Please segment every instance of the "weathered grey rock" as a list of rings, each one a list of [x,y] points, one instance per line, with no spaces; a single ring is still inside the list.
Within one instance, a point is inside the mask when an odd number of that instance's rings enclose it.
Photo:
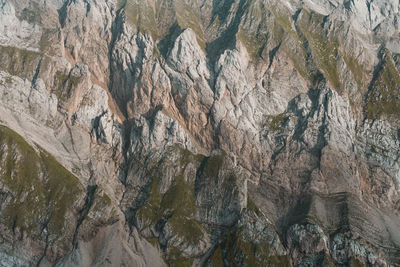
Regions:
[[[39,43],[42,32],[39,26],[31,23],[26,20],[19,20],[16,16],[16,12],[14,7],[12,3],[8,0],[2,0],[0,3],[0,45],[5,46],[13,46],[26,49],[37,51],[39,50]]]
[[[155,266],[174,265],[241,266],[274,265],[313,266],[361,264],[376,266],[397,266],[400,262],[399,212],[400,194],[399,136],[400,53],[399,2],[394,0],[252,1],[149,1],[80,0],[74,1],[0,0],[0,123],[20,134],[35,153],[46,151],[78,179],[82,190],[61,219],[63,234],[46,229],[46,221],[37,220],[37,237],[18,223],[18,217],[7,216],[7,207],[14,201],[24,202],[34,190],[18,195],[6,182],[9,155],[16,154],[12,162],[24,159],[24,152],[12,149],[2,136],[0,150],[0,201],[1,265],[23,265],[96,266],[119,265]],[[48,176],[45,167],[37,175],[43,183],[57,179],[57,175]],[[24,185],[30,175],[26,175],[15,185]],[[17,174],[23,167],[18,164],[12,167]]]

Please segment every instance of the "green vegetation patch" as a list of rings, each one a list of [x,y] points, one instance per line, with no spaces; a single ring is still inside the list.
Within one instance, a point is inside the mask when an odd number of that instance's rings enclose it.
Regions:
[[[192,245],[196,245],[203,235],[201,226],[197,222],[192,219],[194,215],[195,209],[194,189],[194,185],[191,185],[184,181],[183,176],[176,178],[170,189],[166,193],[163,198],[161,202],[161,210],[172,210],[172,216],[168,219],[168,223],[172,226],[174,232],[179,236],[183,237],[184,241]]]
[[[291,266],[289,256],[285,255],[271,255],[271,249],[270,244],[259,236],[254,240],[250,240],[245,228],[246,226],[232,229],[231,231],[226,234],[226,239],[221,243],[217,247],[214,251],[209,260],[212,266],[222,266],[221,262],[230,266]],[[248,197],[247,204],[247,209],[253,212],[258,216],[263,216],[260,210],[250,197]]]
[[[223,191],[231,192],[237,189],[237,178],[232,174],[223,174],[224,180],[218,180],[221,176],[220,170],[223,168],[225,157],[227,156],[225,152],[216,153],[209,157],[194,154],[178,145],[175,145],[168,148],[167,152],[158,163],[152,163],[145,165],[152,170],[151,172],[152,180],[147,189],[149,192],[147,199],[143,206],[138,209],[136,214],[136,218],[143,229],[154,227],[164,221],[167,227],[171,230],[174,235],[181,240],[183,244],[168,243],[166,250],[167,251],[166,258],[167,263],[172,266],[189,266],[193,263],[193,259],[188,258],[181,252],[181,246],[197,246],[199,242],[207,232],[208,228],[197,221],[195,217],[197,212],[202,208],[196,203],[195,180],[192,175],[197,175],[203,177],[202,182],[210,183],[221,187]],[[174,173],[172,179],[171,185],[164,192],[161,188],[165,181],[164,173]],[[159,241],[154,236],[150,236],[153,242]],[[186,178],[187,172],[192,174]]]
[[[397,69],[389,51],[385,51],[382,59],[381,66],[372,81],[368,95],[365,109],[367,119],[378,119],[383,116],[388,117],[392,117],[398,119],[400,118],[400,75],[398,69]]]
[[[251,57],[255,58],[261,56],[266,40],[266,36],[265,34],[257,33],[255,34],[242,29],[241,28],[237,34],[236,33],[236,38],[241,41],[241,42],[246,48]]]
[[[139,31],[150,34],[155,41],[158,37],[158,33],[157,29],[158,29],[155,17],[155,12],[149,1],[124,0],[120,0],[120,7],[124,9],[125,11],[127,21],[133,25],[137,26]]]
[[[280,113],[282,114],[274,115],[270,115],[266,116],[266,122],[270,131],[273,132],[283,131],[283,126],[287,121],[289,117],[288,116],[286,113]]]
[[[194,218],[196,207],[195,199],[194,184],[185,180],[184,175],[185,170],[190,162],[198,166],[201,162],[203,156],[195,155],[188,151],[177,146],[173,146],[162,161],[160,166],[176,169],[176,173],[171,185],[163,195],[160,191],[161,178],[155,175],[152,177],[152,181],[150,187],[150,193],[146,202],[137,212],[136,216],[140,220],[147,226],[156,225],[161,219],[166,219],[168,224],[172,229],[173,233],[180,237],[186,243],[190,245],[197,245],[199,241],[203,236],[203,228]],[[175,254],[169,252],[167,260],[175,261],[177,259],[182,260],[181,256],[178,257],[178,249],[170,245],[167,251],[175,251]],[[187,266],[185,265],[175,265],[176,266]],[[184,259],[185,262],[189,259]]]
[[[239,27],[238,33],[236,34],[236,38],[241,41],[252,58],[260,57],[263,51],[265,45],[267,41],[267,32],[266,17],[263,11],[264,9],[264,4],[260,1],[255,1],[253,2],[249,2],[245,12],[247,13],[242,16],[248,18],[252,18],[252,21],[244,20]],[[255,30],[253,24],[258,24]]]
[[[177,267],[188,267],[192,266],[193,262],[193,259],[183,257],[182,254],[178,248],[172,247],[169,251],[168,259],[167,260],[168,266]]]
[[[106,209],[112,205],[111,200],[109,196],[104,192],[101,192],[98,190],[97,189],[94,195],[93,204],[88,212],[88,215],[94,214],[92,215],[101,214],[106,210],[104,209]]]
[[[170,28],[175,24],[181,29],[185,29],[190,28],[196,33],[198,45],[205,51],[206,46],[200,13],[191,6],[185,1],[175,0],[177,1],[157,1],[153,6],[149,1],[126,0],[119,0],[119,8],[122,8],[125,12],[128,23],[136,26],[140,32],[148,34],[155,40],[161,40],[166,37]]]
[[[341,85],[337,64],[339,43],[334,37],[326,36],[325,32],[322,25],[325,18],[321,15],[316,13],[303,10],[298,23],[298,27],[302,34],[305,38],[312,53],[314,60],[318,67],[335,89],[339,89]]]
[[[365,265],[360,261],[354,257],[351,257],[349,262],[349,266],[352,267],[364,267]]]
[[[290,58],[295,68],[300,74],[303,77],[307,80],[312,81],[314,72],[312,64],[309,62],[307,62],[307,52],[305,47],[304,42],[292,26],[292,20],[290,16],[287,15],[291,13],[287,10],[282,10],[276,7],[270,7],[271,12],[273,13],[274,19],[274,24],[272,29],[273,37],[277,44],[279,44],[279,48],[284,51],[286,55]]]
[[[57,54],[57,48],[52,48],[53,45],[58,42],[56,39],[56,38],[58,34],[58,30],[56,29],[43,29],[43,30],[39,43],[39,47],[41,52],[44,53],[44,52],[50,54]]]
[[[13,131],[3,126],[0,126],[0,178],[2,183],[9,194],[9,200],[3,208],[2,212],[1,221],[11,229],[18,228],[33,237],[41,235],[41,227],[46,224],[50,234],[58,236],[62,235],[66,220],[66,216],[68,212],[72,212],[77,200],[83,195],[84,189],[79,180],[55,160],[55,158],[40,148],[38,153],[20,136]]]
[[[0,59],[1,63],[0,66],[0,70],[7,72],[14,76],[18,76],[22,78],[32,79],[36,70],[38,64],[41,56],[40,53],[22,49],[19,49],[15,47],[4,46],[0,46]]]
[[[210,259],[211,265],[214,266],[224,266],[223,256],[223,252],[221,248],[221,246],[218,246],[216,250],[213,253]]]
[[[239,230],[232,231],[234,232],[229,233],[225,242],[221,244],[222,249],[225,253],[224,254],[224,259],[228,262],[230,266],[291,266],[289,257],[286,255],[282,256],[270,255],[270,246],[267,242],[262,242],[256,243],[245,240]]]
[[[82,81],[82,77],[77,77],[67,74],[63,74],[65,73],[59,71],[55,73],[54,82],[54,86],[53,91],[59,100],[65,101],[69,99],[71,95],[73,88],[74,88]]]
[[[204,52],[205,51],[206,45],[204,37],[204,33],[202,27],[202,22],[200,18],[200,14],[188,4],[184,1],[174,1],[174,7],[176,18],[177,23],[181,29],[185,29],[189,28],[193,30],[196,34],[198,43]]]
[[[159,182],[158,178],[153,178],[151,193],[149,198],[144,206],[137,212],[137,217],[148,223],[148,225],[154,225],[163,218],[168,218],[168,223],[172,228],[174,233],[182,238],[186,242],[192,245],[196,245],[203,235],[202,228],[193,218],[195,210],[194,186],[184,181],[183,176],[176,177],[168,191],[164,194],[160,193],[158,188]]]
[[[274,17],[275,22],[276,22],[274,26],[276,27],[277,25],[281,26],[282,30],[278,28],[274,28],[274,36],[277,42],[284,40],[283,39],[283,33],[289,34],[298,39],[298,36],[296,32],[292,27],[292,20],[290,16],[289,17],[290,12],[286,9],[282,10],[280,8],[270,7],[270,9]]]
[[[347,66],[352,73],[355,81],[356,81],[357,85],[359,90],[363,88],[365,83],[364,81],[366,80],[366,73],[364,69],[361,65],[356,58],[348,54],[345,54],[343,58]]]
[[[205,175],[207,177],[213,177],[217,178],[219,172],[223,164],[224,158],[226,156],[226,152],[222,151],[221,150],[221,154],[218,154],[210,156],[211,157],[204,158],[204,162],[203,175]]]

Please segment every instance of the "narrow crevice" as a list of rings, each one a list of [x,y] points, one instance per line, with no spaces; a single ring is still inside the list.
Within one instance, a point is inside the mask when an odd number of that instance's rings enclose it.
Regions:
[[[45,229],[46,231],[48,227],[48,225],[49,223],[51,218],[50,211],[47,211],[47,212],[44,223],[43,224],[40,231],[40,235],[42,235]]]
[[[169,217],[164,217],[158,222],[157,223],[155,227],[156,230],[159,234],[158,240],[160,247],[161,250],[166,254],[167,254],[168,241],[170,241],[165,237],[164,232],[164,230],[165,226],[168,221],[168,220],[172,215],[167,216]]]
[[[89,1],[88,0],[84,0],[84,2],[86,5],[86,17],[88,17],[91,9],[91,5]]]
[[[46,243],[45,246],[43,253],[39,259],[36,265],[36,267],[39,267],[41,263],[45,257],[47,252],[47,250],[49,246],[49,233],[48,229],[45,230],[47,230],[47,231],[45,243]],[[47,226],[45,227],[47,228]]]
[[[281,43],[278,44],[278,45],[269,52],[269,64],[268,68],[271,68],[273,62],[276,54],[278,51],[281,45]]]
[[[72,2],[74,0],[67,0],[59,10],[58,8],[58,14],[59,22],[62,28],[64,28],[67,16],[67,11],[68,7]]]
[[[370,29],[372,28],[372,24],[371,9],[371,3],[370,1],[366,1],[367,9],[368,9],[368,13],[369,25]]]
[[[119,38],[123,33],[125,18],[126,14],[125,13],[124,8],[126,1],[122,7],[116,11],[115,18],[112,23],[111,28],[111,40],[108,46],[108,61],[109,67],[108,90],[111,95],[116,102],[116,103],[124,117],[127,118],[127,113],[128,115],[126,103],[124,103],[124,100],[119,98],[117,90],[121,90],[121,89],[125,90],[125,88],[115,88],[114,81],[115,77],[114,77],[119,70],[114,58],[113,54],[115,50],[115,46]]]
[[[126,182],[129,169],[131,161],[131,156],[129,152],[129,150],[131,146],[131,136],[132,126],[131,122],[128,120],[121,125],[122,150],[123,162],[120,171],[119,178],[125,187],[126,186]]]
[[[372,75],[372,77],[368,85],[366,93],[364,95],[363,99],[364,117],[362,123],[363,125],[367,120],[366,110],[367,104],[368,102],[375,85],[378,79],[380,74],[384,68],[386,59],[385,56],[385,47],[381,45],[378,55],[379,62],[378,63],[374,68]]]
[[[36,86],[36,83],[40,72],[41,66],[42,61],[43,57],[40,57],[39,61],[37,66],[33,77],[31,82],[31,86],[34,87]]]
[[[16,227],[17,218],[16,216],[13,220],[12,226],[12,230],[14,237],[16,233],[16,229],[17,225]]]
[[[97,187],[97,185],[89,185],[87,188],[85,203],[80,211],[79,210],[76,228],[74,233],[72,242],[73,248],[77,248],[77,241],[79,230],[80,227],[87,215],[93,203],[94,197]]]
[[[91,124],[92,128],[90,134],[92,138],[94,135],[97,141],[98,142],[102,142],[106,144],[107,144],[106,135],[103,126],[101,122],[102,117],[104,117],[108,112],[106,111],[108,110],[104,111],[98,116],[91,120]]]

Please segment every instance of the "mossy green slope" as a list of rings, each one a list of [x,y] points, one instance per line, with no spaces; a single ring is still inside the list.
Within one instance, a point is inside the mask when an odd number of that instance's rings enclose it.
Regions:
[[[138,30],[144,33],[149,33],[154,40],[158,38],[158,29],[155,17],[155,12],[149,1],[122,0],[120,0],[119,3],[120,7],[125,11],[126,19],[128,22],[138,27]]]
[[[7,195],[6,201],[2,208],[2,213],[0,218],[1,222],[13,230],[17,228],[21,231],[25,232],[33,238],[38,237],[42,234],[43,228],[46,226],[50,236],[50,240],[55,239],[63,235],[68,213],[71,213],[77,205],[79,200],[84,197],[84,188],[78,179],[62,166],[49,154],[42,149],[34,150],[23,138],[13,131],[3,126],[0,126],[0,181],[4,191]]]
[[[308,48],[311,54],[313,62],[335,89],[339,89],[341,85],[337,64],[339,49],[339,43],[335,36],[330,36],[326,35],[323,25],[325,17],[319,14],[305,10],[302,10],[296,23],[298,32],[303,40],[305,48]],[[312,79],[314,80],[318,78],[318,72],[313,71],[313,65],[311,63],[309,71],[312,75]]]
[[[137,209],[136,218],[140,231],[144,230],[144,234],[148,236],[148,229],[155,229],[160,232],[160,226],[165,224],[170,231],[167,235],[171,238],[166,244],[151,234],[147,237],[153,244],[159,242],[161,247],[164,252],[167,263],[171,266],[191,266],[194,261],[194,257],[188,257],[183,253],[183,249],[191,246],[196,247],[201,241],[211,237],[216,226],[220,232],[220,226],[208,223],[207,219],[199,216],[215,212],[217,217],[224,216],[222,212],[214,209],[220,201],[238,197],[238,179],[235,175],[229,163],[228,156],[223,150],[208,157],[194,154],[176,145],[168,148],[160,160],[147,161],[146,167],[152,180],[144,191],[148,191],[145,202]],[[215,266],[222,266],[222,262],[228,262],[233,266],[239,266],[243,264],[247,266],[288,266],[288,256],[274,256],[267,241],[258,241],[250,240],[239,228],[235,227],[235,229],[225,234],[226,240],[220,244],[209,260]],[[250,201],[250,210],[256,214],[262,215],[254,202]],[[202,191],[205,185],[212,188],[211,190]],[[214,187],[219,192],[218,196],[213,194]],[[170,185],[166,186],[167,179],[171,181]],[[205,203],[202,197],[207,196]],[[172,178],[168,176],[173,174]]]
[[[384,51],[383,54],[381,64],[371,83],[369,92],[367,98],[365,109],[367,119],[378,119],[382,117],[386,117],[396,119],[400,119],[400,71],[398,66],[396,67],[393,57],[389,51]]]
[[[164,219],[171,229],[174,235],[181,239],[187,246],[196,246],[202,238],[205,230],[201,224],[195,220],[196,203],[195,198],[194,184],[186,180],[184,173],[189,164],[193,164],[198,166],[203,158],[202,156],[195,155],[184,149],[178,146],[172,146],[169,150],[161,162],[155,163],[156,165],[150,167],[152,175],[152,180],[150,186],[149,195],[144,205],[138,210],[136,215],[138,220],[144,222],[145,226],[155,226]],[[184,257],[179,249],[172,244],[168,244],[167,250],[168,254],[166,258],[167,262],[172,266],[189,266],[194,259]],[[172,168],[176,171],[171,184],[165,193],[160,193],[160,184],[162,181],[162,176],[156,168]]]
[[[167,35],[170,28],[174,25],[176,25],[183,29],[191,28],[196,33],[198,44],[205,50],[205,41],[200,13],[186,1],[180,0],[169,1],[163,0],[155,1],[154,5],[149,1],[127,0],[119,0],[119,8],[125,11],[126,21],[131,24],[135,25],[140,32],[148,34],[155,40],[162,40]]]
[[[248,224],[239,224],[239,226],[234,226],[230,231],[226,233],[225,238],[217,247],[212,254],[209,260],[210,266],[291,266],[289,255],[274,255],[271,244],[263,234],[262,232],[254,232],[248,228]],[[249,196],[245,213],[251,216],[252,220],[260,219],[264,217],[259,209]],[[255,224],[254,221],[251,222]]]
[[[247,240],[241,235],[240,231],[235,230],[227,235],[227,239],[225,241],[221,246],[226,263],[229,262],[229,266],[283,266],[291,266],[290,261],[288,256],[275,256],[269,254],[270,246],[268,243],[257,243]],[[212,257],[220,257],[216,255]]]

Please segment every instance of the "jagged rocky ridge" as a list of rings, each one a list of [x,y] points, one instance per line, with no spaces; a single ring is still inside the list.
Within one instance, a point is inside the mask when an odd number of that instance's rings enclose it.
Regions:
[[[0,132],[1,230],[0,265],[9,266],[51,265],[62,266],[165,266],[231,266],[398,266],[400,262],[400,188],[399,144],[400,140],[400,57],[399,2],[378,0],[335,1],[187,0],[100,0],[56,0],[46,1],[0,0]]]

